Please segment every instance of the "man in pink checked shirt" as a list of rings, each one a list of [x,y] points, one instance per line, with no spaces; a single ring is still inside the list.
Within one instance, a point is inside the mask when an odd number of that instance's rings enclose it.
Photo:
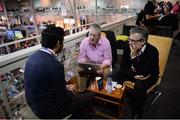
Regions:
[[[78,58],[78,63],[93,63],[100,64],[100,67],[96,72],[98,75],[103,76],[104,79],[107,79],[108,73],[109,75],[110,68],[112,61],[112,57],[111,46],[109,40],[105,37],[101,36],[101,27],[97,24],[93,24],[89,29],[89,37],[86,38],[81,42],[80,47],[80,52]],[[83,73],[83,69],[79,67],[78,69],[79,73],[79,84],[84,83],[84,87],[82,91],[87,87],[85,82],[87,82],[86,78],[86,74],[80,74]]]

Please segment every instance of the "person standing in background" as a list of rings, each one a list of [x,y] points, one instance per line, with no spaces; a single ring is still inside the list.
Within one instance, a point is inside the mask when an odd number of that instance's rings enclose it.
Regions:
[[[144,9],[144,15],[145,13],[144,21],[144,25],[148,30],[150,34],[155,34],[156,32],[155,28],[153,27],[158,24],[158,18],[159,18],[161,14],[158,13],[157,15],[155,12],[157,9],[156,10],[157,4],[156,0],[147,0],[149,1],[145,4]]]
[[[149,1],[145,4],[144,9],[145,18],[144,21],[145,26],[152,26],[156,25],[157,18],[158,18],[155,14],[156,5],[156,1],[154,0],[147,0]]]

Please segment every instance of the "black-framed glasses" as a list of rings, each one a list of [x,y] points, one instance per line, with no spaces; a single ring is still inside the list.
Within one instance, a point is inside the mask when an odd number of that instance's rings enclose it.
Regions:
[[[144,39],[135,40],[130,38],[127,39],[129,40],[127,41],[136,43],[144,41]]]

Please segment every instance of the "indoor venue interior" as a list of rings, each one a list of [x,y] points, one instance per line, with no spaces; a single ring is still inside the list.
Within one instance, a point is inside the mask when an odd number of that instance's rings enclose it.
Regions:
[[[64,119],[104,119],[176,119],[180,119],[180,99],[179,95],[180,85],[180,8],[180,0],[0,0],[0,119],[51,119],[55,118]],[[87,108],[82,113],[74,108],[71,112],[65,109],[68,103],[70,107],[75,106],[83,106],[85,100],[73,102],[65,100],[63,90],[67,91],[70,90],[74,97],[93,94],[92,108]],[[44,70],[50,71],[54,74],[60,70],[63,77],[54,78],[62,82],[53,83],[55,81],[43,81],[38,75],[30,76],[29,74],[33,73],[40,74],[40,65],[44,65]],[[153,79],[157,80],[148,88],[144,85],[142,89],[145,90],[144,96],[140,95],[134,99],[138,101],[133,107],[131,94],[135,93],[138,86],[138,82],[147,83]],[[52,53],[58,62],[57,66],[53,67],[54,64],[42,57],[35,61],[31,61],[39,51],[50,54]],[[50,42],[57,41],[55,48],[45,47],[48,43],[44,42],[48,38]],[[149,50],[148,55],[144,55],[150,44],[158,53],[157,59],[154,55],[153,50]],[[104,73],[106,68],[102,65],[108,65],[109,70],[107,76],[98,72],[100,67]],[[72,85],[76,86],[76,94],[67,87],[68,85]],[[81,63],[79,58],[85,55],[87,59],[86,63]],[[44,107],[40,108],[39,103],[47,103],[51,103]],[[122,73],[128,71],[126,80],[122,77]],[[60,109],[59,115],[51,114],[53,110],[57,111]],[[51,80],[50,76],[42,73],[45,79]],[[102,64],[98,61],[101,57],[109,60],[104,60]],[[107,39],[107,45],[94,52],[100,46],[105,44]],[[142,48],[135,48],[136,45],[142,43]],[[138,65],[142,67],[144,65],[144,69],[135,69]],[[58,30],[47,32],[51,27]],[[89,46],[94,47],[94,51],[88,50]],[[58,100],[63,101],[64,99],[64,104],[60,105]],[[142,55],[148,58],[139,60]],[[29,81],[36,78],[39,82]],[[89,40],[88,45],[85,44],[84,40]],[[124,67],[126,66],[130,68],[130,72]],[[94,46],[93,39],[98,43]],[[62,49],[58,54],[56,49]],[[157,61],[157,66],[151,62]],[[43,88],[45,83],[49,88]],[[84,81],[80,80],[84,74]],[[83,73],[80,72],[80,68],[83,68]],[[54,103],[55,109],[50,105]],[[59,94],[56,90],[62,90]],[[46,60],[47,64],[41,63]],[[33,68],[35,62],[37,67]],[[142,63],[133,62],[137,59],[138,62]],[[142,72],[147,72],[145,76]],[[141,104],[142,100],[142,107],[138,108]],[[47,107],[47,111],[42,109]],[[62,34],[59,28],[63,30]],[[87,61],[93,61],[88,64]],[[132,77],[133,81],[128,79]],[[152,77],[155,73],[156,77]],[[136,78],[138,74],[140,78]],[[46,92],[44,95],[39,95]],[[57,48],[60,44],[62,46]],[[156,75],[156,68],[158,69]],[[96,59],[95,61],[90,59]],[[47,101],[43,97],[48,99]]]

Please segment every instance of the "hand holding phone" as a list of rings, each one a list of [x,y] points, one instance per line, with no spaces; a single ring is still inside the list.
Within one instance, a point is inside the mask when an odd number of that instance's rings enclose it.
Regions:
[[[133,78],[140,80],[144,80],[148,79],[151,75],[149,73],[147,76],[141,75],[137,75]]]

